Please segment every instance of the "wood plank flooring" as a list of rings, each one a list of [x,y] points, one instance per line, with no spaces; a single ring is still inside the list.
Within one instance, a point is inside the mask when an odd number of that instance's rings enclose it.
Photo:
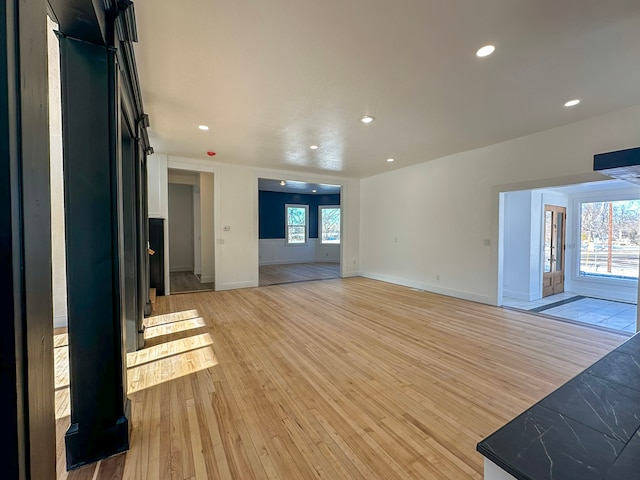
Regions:
[[[317,262],[315,263],[285,264],[271,265],[263,265],[259,267],[259,285],[264,286],[315,280],[322,280],[336,278],[340,277],[340,265],[337,263]]]
[[[188,293],[201,291],[214,290],[216,286],[214,282],[201,283],[199,277],[192,272],[181,271],[179,272],[170,272],[170,291],[172,294],[181,293]]]
[[[61,461],[58,479],[294,479],[387,479],[482,479],[482,456],[475,451],[476,443],[624,341],[628,337],[542,318],[523,312],[486,306],[363,278],[350,278],[258,288],[158,297],[157,316],[149,319],[149,347],[129,356],[128,381],[133,415],[130,451],[67,474]],[[58,419],[59,435],[68,427],[69,417]]]

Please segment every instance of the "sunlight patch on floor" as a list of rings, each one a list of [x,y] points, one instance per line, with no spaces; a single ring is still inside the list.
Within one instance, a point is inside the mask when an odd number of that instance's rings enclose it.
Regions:
[[[166,314],[152,316],[144,319],[144,323],[146,327],[152,327],[160,325],[172,323],[176,322],[195,318],[200,316],[198,310],[192,309],[194,310],[188,310]]]
[[[146,328],[144,332],[144,336],[145,340],[173,334],[199,328],[205,327],[206,323],[202,317],[197,317],[186,320],[178,321],[172,323],[159,325]]]
[[[158,359],[148,363],[130,368],[127,371],[128,394],[134,393],[196,372],[202,370],[216,366],[218,362],[211,346],[207,346],[175,355]]]

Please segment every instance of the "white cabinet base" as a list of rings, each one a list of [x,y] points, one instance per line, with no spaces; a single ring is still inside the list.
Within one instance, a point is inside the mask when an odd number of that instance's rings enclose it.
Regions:
[[[486,458],[484,460],[484,480],[517,480],[513,476],[509,474],[501,468]]]

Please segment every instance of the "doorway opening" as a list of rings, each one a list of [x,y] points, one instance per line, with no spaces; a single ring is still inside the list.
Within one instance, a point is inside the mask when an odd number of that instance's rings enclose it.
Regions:
[[[168,209],[170,290],[171,294],[199,292],[215,290],[215,253],[213,203],[213,173],[184,170],[169,168],[168,173]]]
[[[258,178],[259,244],[259,286],[265,286],[306,281],[331,279],[340,277],[342,212],[341,207],[341,186],[280,179]]]
[[[620,180],[606,180],[598,182],[550,188],[514,191],[501,193],[501,226],[500,230],[502,277],[502,297],[497,301],[504,306],[590,326],[630,334],[637,332],[638,273],[640,268],[640,243],[635,236],[640,234],[640,187]]]

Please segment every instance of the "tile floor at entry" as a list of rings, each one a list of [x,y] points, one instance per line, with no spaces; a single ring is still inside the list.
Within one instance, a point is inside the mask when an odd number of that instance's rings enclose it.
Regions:
[[[531,311],[547,315],[616,330],[620,330],[630,333],[636,333],[636,310],[637,306],[633,304],[580,296],[574,293],[566,292],[560,294],[549,296],[542,299],[530,302],[504,297],[503,306]]]

